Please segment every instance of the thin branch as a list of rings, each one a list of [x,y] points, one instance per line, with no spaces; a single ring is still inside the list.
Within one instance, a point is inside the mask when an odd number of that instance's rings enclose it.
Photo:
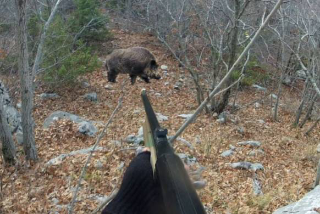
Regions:
[[[227,73],[217,86],[201,104],[197,109],[193,115],[181,126],[177,132],[170,140],[171,143],[184,131],[191,122],[191,121],[195,121],[196,118],[201,111],[205,108],[207,104],[218,92],[222,86],[229,78],[236,67],[241,61],[253,44],[256,39],[259,35],[275,12],[277,11],[281,4],[282,4],[283,0],[278,0],[277,4],[275,5],[273,9],[262,24],[261,25],[255,35],[245,48],[241,54]]]
[[[108,198],[99,205],[100,206],[96,208],[91,214],[96,214],[108,204],[111,200],[115,198],[116,194],[118,193],[118,189],[114,189],[110,196],[108,196]]]
[[[125,84],[127,81],[128,80],[124,80],[122,85],[121,88],[121,95],[118,101],[118,104],[112,113],[109,119],[105,125],[104,129],[102,131],[99,135],[96,142],[91,150],[86,162],[83,168],[82,169],[78,182],[78,183],[74,192],[72,200],[70,203],[68,210],[68,214],[72,214],[73,213],[73,209],[76,201],[77,195],[80,189],[80,185],[83,178],[86,172],[86,170],[90,161],[92,157],[93,153],[103,137],[105,136],[106,132],[106,131],[108,127],[112,121],[115,115],[121,107],[122,105],[123,98],[125,93],[124,92]]]

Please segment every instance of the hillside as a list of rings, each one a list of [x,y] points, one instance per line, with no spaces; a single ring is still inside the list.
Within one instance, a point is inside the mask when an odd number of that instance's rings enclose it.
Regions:
[[[205,169],[202,176],[207,182],[206,187],[198,192],[205,206],[217,213],[272,213],[275,209],[298,199],[310,190],[314,180],[317,161],[320,155],[316,153],[316,148],[320,141],[320,126],[318,126],[309,137],[304,136],[304,132],[312,123],[307,124],[304,129],[292,128],[293,114],[299,102],[298,92],[285,87],[281,101],[279,122],[272,122],[269,98],[259,107],[247,104],[262,97],[263,93],[250,87],[240,91],[237,102],[241,109],[227,117],[233,119],[225,124],[220,124],[215,116],[203,114],[180,136],[193,144],[194,150],[179,141],[174,144],[176,152],[182,152],[196,158]],[[77,125],[69,121],[57,121],[48,130],[41,127],[44,121],[54,110],[66,111],[94,121],[106,122],[117,105],[121,92],[121,84],[128,77],[120,74],[116,84],[107,83],[106,71],[102,68],[82,78],[91,85],[87,87],[80,86],[54,91],[61,96],[57,99],[42,100],[38,95],[44,92],[48,92],[46,88],[41,86],[36,90],[34,114],[36,122],[36,141],[39,153],[40,161],[30,165],[24,161],[23,149],[19,146],[20,164],[19,168],[0,168],[1,195],[0,213],[67,213],[66,208],[72,197],[72,191],[76,184],[87,155],[79,155],[67,157],[58,165],[48,167],[44,166],[49,160],[62,154],[89,147],[95,143],[96,138],[82,135],[77,132]],[[159,42],[153,37],[147,34],[132,33],[113,29],[114,40],[105,46],[121,47],[142,46],[148,48],[158,59],[159,65],[168,65],[168,75],[157,81],[152,79],[149,85],[139,80],[132,86],[127,80],[123,105],[100,144],[104,149],[95,153],[85,176],[75,209],[77,213],[90,213],[100,204],[96,196],[109,196],[115,187],[119,186],[123,172],[134,155],[135,151],[125,140],[128,135],[137,133],[145,119],[140,93],[142,88],[146,88],[155,111],[167,116],[169,120],[161,122],[161,125],[169,130],[169,135],[173,135],[185,120],[177,115],[193,113],[197,106],[194,91],[189,86],[188,73],[178,66],[178,64]],[[262,187],[263,196],[254,196],[252,185],[253,172],[230,168],[229,163],[244,161],[263,164],[264,169],[256,172]],[[248,146],[237,146],[238,142],[247,140],[260,141],[264,154],[248,155],[253,149]],[[84,100],[82,96],[91,92],[97,92],[99,101],[95,103]],[[229,149],[229,144],[237,147],[235,154],[230,157],[222,157],[221,153]],[[185,83],[180,90],[174,89],[174,85],[180,78],[184,78]],[[1,76],[10,88],[16,79]],[[105,55],[100,58],[104,60]]]

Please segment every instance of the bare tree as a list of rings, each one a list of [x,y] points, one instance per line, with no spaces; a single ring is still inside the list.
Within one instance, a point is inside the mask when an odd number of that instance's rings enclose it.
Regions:
[[[16,151],[14,142],[9,127],[8,122],[7,124],[6,113],[4,107],[3,98],[0,93],[0,139],[2,143],[2,154],[5,162],[9,164],[14,164],[15,162]]]

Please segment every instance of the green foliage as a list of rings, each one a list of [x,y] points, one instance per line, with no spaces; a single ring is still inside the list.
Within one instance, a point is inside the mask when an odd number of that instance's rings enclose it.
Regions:
[[[75,5],[76,3],[77,8],[72,15],[72,18],[70,22],[72,33],[75,33],[78,39],[81,39],[87,42],[94,41],[100,41],[106,39],[109,33],[106,27],[107,19],[99,10],[99,4],[98,0],[75,0]]]
[[[62,18],[58,16],[53,23],[50,28],[48,34],[50,35],[50,39],[47,39],[45,46],[46,51],[44,61],[42,65],[46,70],[43,76],[44,80],[51,85],[59,86],[65,84],[70,84],[76,81],[78,76],[93,71],[97,68],[101,66],[96,55],[92,51],[90,48],[85,46],[80,40],[75,43],[72,36],[68,32],[68,30]],[[75,51],[73,50],[73,46],[78,46],[79,48]]]
[[[264,73],[263,72],[263,68],[262,70],[258,63],[259,62],[255,59],[251,59],[247,64],[246,68],[244,72],[244,76],[241,81],[240,84],[243,86],[250,86],[256,83],[258,83],[266,80],[267,78],[268,80],[268,75]],[[232,80],[236,80],[240,78],[241,74],[241,71],[237,70],[231,74],[231,76]]]

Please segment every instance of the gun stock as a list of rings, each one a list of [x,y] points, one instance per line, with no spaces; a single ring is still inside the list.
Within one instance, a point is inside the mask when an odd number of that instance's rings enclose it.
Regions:
[[[151,162],[154,172],[155,178],[159,180],[161,187],[163,199],[166,207],[167,214],[205,214],[205,211],[199,198],[186,171],[183,163],[179,157],[175,154],[173,149],[169,143],[167,137],[167,130],[160,127],[159,123],[154,112],[145,90],[142,90],[141,94],[147,118],[144,127],[144,138],[146,146],[150,148],[151,152]]]

